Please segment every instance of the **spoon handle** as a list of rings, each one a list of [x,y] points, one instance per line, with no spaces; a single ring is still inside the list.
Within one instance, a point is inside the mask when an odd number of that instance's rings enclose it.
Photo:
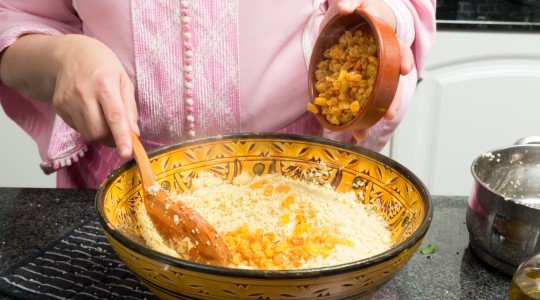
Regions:
[[[143,146],[136,134],[132,131],[131,133],[132,139],[133,155],[139,167],[140,171],[141,178],[144,190],[148,190],[155,183],[155,179],[151,165],[147,155],[146,151]]]

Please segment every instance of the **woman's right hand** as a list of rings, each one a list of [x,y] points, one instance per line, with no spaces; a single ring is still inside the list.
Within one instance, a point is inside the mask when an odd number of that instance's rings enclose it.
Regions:
[[[106,46],[95,39],[80,35],[66,36],[66,47],[62,47],[59,54],[63,58],[57,75],[55,89],[52,101],[56,111],[66,123],[81,133],[85,141],[97,141],[109,146],[117,146],[120,157],[127,159],[131,154],[131,139],[130,130],[134,129],[139,135],[137,124],[137,110],[134,93],[134,86],[117,56]]]
[[[1,70],[2,80],[22,93],[39,100],[51,101],[56,112],[68,125],[80,132],[86,142],[98,142],[111,147],[116,146],[120,157],[127,160],[131,155],[132,151],[130,130],[134,130],[139,135],[137,123],[138,116],[133,84],[116,54],[101,42],[88,36],[71,34],[62,36],[28,35],[22,37],[7,49],[2,58]],[[42,56],[43,63],[37,66],[32,65],[32,55],[36,55],[36,49],[40,49],[37,53]],[[30,61],[24,61],[25,56],[30,57]],[[9,73],[10,68],[16,73]],[[16,67],[23,68],[17,71]]]

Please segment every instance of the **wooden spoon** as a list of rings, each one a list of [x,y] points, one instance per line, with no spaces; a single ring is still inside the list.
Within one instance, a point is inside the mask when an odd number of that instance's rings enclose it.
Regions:
[[[230,265],[232,258],[232,253],[223,239],[218,233],[215,228],[208,223],[201,215],[178,200],[171,200],[168,191],[157,185],[147,154],[136,134],[132,131],[133,154],[138,165],[144,190],[144,204],[148,214],[156,229],[168,246],[178,251],[186,246],[180,246],[184,238],[189,238],[195,247],[189,250],[189,255],[192,260],[202,263],[226,266]]]

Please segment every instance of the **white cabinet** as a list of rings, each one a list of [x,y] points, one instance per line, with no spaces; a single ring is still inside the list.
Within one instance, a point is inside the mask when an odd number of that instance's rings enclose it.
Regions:
[[[439,31],[434,47],[429,57],[413,102],[392,140],[390,156],[410,169],[424,182],[433,195],[469,195],[472,189],[473,179],[470,170],[473,160],[480,154],[489,150],[511,145],[520,138],[527,136],[540,135],[540,34],[505,32],[494,33],[488,32],[469,32]]]

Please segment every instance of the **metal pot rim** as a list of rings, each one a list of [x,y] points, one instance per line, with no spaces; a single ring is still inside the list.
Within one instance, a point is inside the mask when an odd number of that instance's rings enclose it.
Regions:
[[[518,139],[513,145],[501,147],[484,152],[475,158],[472,163],[470,169],[472,175],[475,181],[494,194],[506,199],[506,196],[502,193],[495,190],[488,185],[488,183],[481,179],[478,175],[478,171],[476,167],[482,162],[486,160],[496,160],[501,158],[497,158],[502,153],[508,154],[509,153],[514,153],[517,151],[521,151],[526,153],[532,149],[535,151],[540,151],[540,136],[532,136]],[[508,162],[501,161],[497,161],[503,164],[510,165],[506,163]],[[538,163],[540,166],[540,161]]]

